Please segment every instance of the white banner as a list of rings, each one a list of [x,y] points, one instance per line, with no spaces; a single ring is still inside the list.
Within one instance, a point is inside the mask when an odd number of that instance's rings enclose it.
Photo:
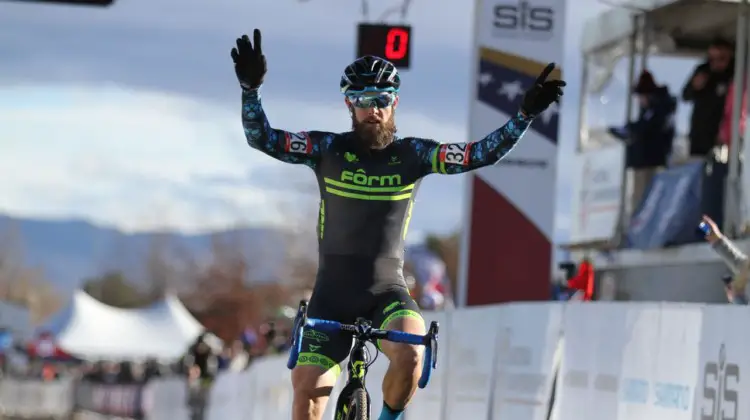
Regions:
[[[628,307],[632,305],[624,304],[571,303],[566,305],[563,324],[564,334],[563,360],[558,378],[555,413],[554,420],[589,420],[616,419],[618,407],[618,388],[624,348],[626,341]]]
[[[750,314],[750,310],[747,306],[725,305],[706,307],[703,311],[703,326],[699,345],[700,353],[698,368],[698,386],[695,392],[695,403],[693,407],[693,420],[734,420],[750,418],[750,381],[745,380],[743,375],[747,375],[750,370],[750,339],[746,333]]]
[[[238,372],[225,372],[219,375],[213,385],[209,394],[207,416],[207,420],[221,420],[226,419],[249,420],[254,418],[256,410],[261,413],[267,411],[265,402],[259,403],[260,394],[256,392],[256,383],[265,383],[265,378],[259,377],[266,365],[265,363],[253,363],[246,371]],[[278,363],[278,358],[269,358],[268,363]],[[275,370],[282,373],[282,365],[278,364]],[[273,378],[279,374],[270,376]]]
[[[550,197],[556,196],[558,147],[562,140],[558,133],[562,120],[561,107],[569,106],[564,97],[562,105],[554,103],[534,121],[510,153],[496,164],[473,171],[466,176],[467,190],[464,230],[464,251],[459,282],[460,304],[483,305],[512,301],[544,300],[549,294],[549,274],[553,256],[556,208]],[[517,116],[523,96],[550,62],[564,63],[567,4],[580,8],[577,1],[563,0],[475,0],[474,36],[469,124],[469,138],[477,142],[496,130],[509,119]],[[549,79],[562,79],[559,66],[549,75]],[[523,237],[524,241],[503,241],[498,238]]]
[[[439,365],[428,388],[419,391],[406,412],[407,420],[430,418],[445,420],[490,419],[545,420],[552,404],[552,420],[742,420],[750,418],[750,382],[742,380],[745,371],[750,371],[750,339],[746,332],[750,313],[749,307],[730,305],[600,303],[532,303],[489,306],[424,316],[428,322],[436,319],[441,323]],[[222,372],[212,387],[205,419],[286,420],[290,419],[293,393],[285,355],[267,357],[253,363],[245,373]],[[0,416],[19,418],[68,418],[73,411],[73,381],[65,380],[48,382],[6,379],[0,381]],[[182,377],[153,380],[145,389],[143,404],[146,418],[183,420],[188,418],[189,390]],[[367,383],[372,402],[372,417],[379,416],[382,402],[381,383],[389,363],[382,355],[369,371]],[[346,376],[342,375],[334,389],[324,419],[333,420],[333,407]]]
[[[489,306],[485,307],[473,307],[452,312],[450,322],[450,348],[446,356],[444,352],[440,357],[445,361],[443,369],[447,369],[446,375],[451,379],[447,385],[447,398],[446,419],[477,419],[487,418],[490,409],[492,378],[493,374],[492,369],[496,355],[497,334],[499,329],[499,321],[503,309],[499,306]]]
[[[625,150],[622,144],[614,145],[588,151],[574,155],[574,164],[571,222],[570,243],[574,244],[609,240],[613,238],[616,232],[622,199],[621,195],[623,183],[623,169],[625,161]]]
[[[179,377],[155,379],[147,384],[143,394],[143,406],[146,420],[158,420],[162,419],[179,420],[186,420],[190,418],[188,388],[183,378]]]
[[[431,312],[423,314],[427,327],[433,321],[437,321],[440,326],[438,341],[438,352],[437,369],[433,370],[429,384],[425,389],[419,389],[405,414],[408,420],[433,419],[439,420],[443,411],[444,403],[444,392],[447,384],[445,380],[447,374],[448,362],[448,355],[450,351],[451,341],[451,334],[449,317],[451,312]]]
[[[534,304],[513,304],[503,306],[500,315],[496,347],[497,357],[494,364],[492,403],[492,420],[513,419],[546,420],[548,413],[554,375],[555,357],[558,345],[562,338],[562,325],[563,305],[536,303]]]
[[[3,417],[40,418],[63,418],[72,412],[74,399],[73,392],[73,383],[71,379],[66,379],[49,382],[44,382],[36,380],[25,380],[3,379],[0,383],[0,408]]]
[[[288,419],[292,417],[292,401],[293,391],[290,371],[286,368],[287,356],[271,356],[255,362],[251,368],[250,373],[256,378],[257,382],[252,395],[252,403],[248,411],[252,413],[251,419]]]
[[[624,420],[658,419],[691,420],[692,394],[697,382],[698,352],[700,336],[702,313],[700,308],[664,305],[645,307],[629,308],[625,344],[621,372],[622,388],[617,419]]]

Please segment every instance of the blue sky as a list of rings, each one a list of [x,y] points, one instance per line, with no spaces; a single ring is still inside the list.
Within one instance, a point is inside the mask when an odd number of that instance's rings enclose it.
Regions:
[[[108,10],[18,3],[2,3],[0,46],[4,69],[0,75],[0,166],[5,180],[0,186],[0,212],[36,217],[80,217],[132,231],[164,226],[194,232],[239,223],[276,223],[313,228],[308,215],[316,210],[317,190],[309,169],[279,163],[247,147],[239,119],[239,92],[228,53],[237,35],[262,28],[269,70],[264,89],[264,104],[272,125],[289,130],[317,129],[345,131],[349,123],[337,86],[341,70],[353,58],[355,26],[360,17],[360,3],[347,0],[263,0],[239,2],[228,0],[121,0]],[[404,88],[397,118],[400,134],[432,137],[439,141],[466,141],[473,9],[468,0],[442,0],[439,8],[432,2],[413,2],[407,20],[414,27],[413,70],[403,73]],[[569,0],[564,74],[568,83],[561,147],[558,201],[560,237],[566,234],[572,152],[575,145],[580,66],[579,42],[582,23],[606,8],[593,0]],[[412,224],[414,234],[451,231],[461,224],[462,176],[431,176],[423,183]],[[589,119],[598,125],[622,121],[625,66],[619,65],[614,82],[597,101]],[[689,67],[656,61],[654,73],[668,75],[675,89],[684,82]],[[374,17],[400,2],[383,0],[369,3]]]

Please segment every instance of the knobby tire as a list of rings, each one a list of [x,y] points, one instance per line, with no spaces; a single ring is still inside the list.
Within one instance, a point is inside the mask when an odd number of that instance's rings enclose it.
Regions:
[[[364,388],[354,389],[350,401],[350,406],[349,415],[347,420],[370,420],[369,417],[368,396],[366,391]]]

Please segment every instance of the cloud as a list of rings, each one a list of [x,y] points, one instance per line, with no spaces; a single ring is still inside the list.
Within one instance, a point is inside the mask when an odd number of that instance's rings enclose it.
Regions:
[[[313,175],[309,168],[281,163],[247,147],[236,110],[175,95],[123,90],[113,87],[72,86],[64,89],[46,86],[28,87],[21,86],[6,90],[0,105],[0,125],[3,129],[5,153],[0,155],[0,166],[14,175],[13,181],[0,185],[5,210],[15,213],[46,216],[81,215],[99,222],[116,224],[127,229],[136,230],[168,225],[185,230],[198,230],[224,226],[239,221],[254,223],[286,223],[288,214],[278,210],[292,197],[314,207],[318,198]],[[335,131],[347,130],[348,116],[341,104],[319,104],[295,117],[293,124],[276,126],[294,131],[320,126]],[[455,138],[463,134],[460,127],[434,120],[408,109],[399,115],[404,121],[400,131]],[[270,121],[289,110],[307,110],[311,104],[290,98],[278,98],[265,101]],[[433,209],[425,220],[439,231],[441,226],[432,219],[458,221],[458,211]],[[441,201],[440,196],[427,187],[419,199],[436,203]],[[45,100],[38,102],[33,98],[43,93]]]
[[[0,55],[4,58],[0,81],[0,135],[4,140],[0,163],[14,178],[0,187],[4,199],[0,211],[49,216],[80,215],[135,231],[165,224],[192,230],[223,226],[234,221],[257,223],[287,223],[276,209],[297,199],[309,208],[316,205],[314,181],[309,169],[278,163],[246,146],[239,121],[239,92],[228,53],[236,36],[261,25],[270,70],[264,88],[264,104],[273,125],[295,131],[306,129],[347,130],[349,121],[337,89],[340,71],[353,57],[356,22],[361,19],[359,2],[266,0],[252,2],[180,0],[120,0],[108,10],[18,3],[5,3],[0,18]],[[463,0],[450,0],[437,7],[428,2],[413,2],[406,20],[414,26],[413,69],[403,73],[404,86],[398,118],[401,133],[452,141],[465,141],[470,82],[473,5]],[[601,8],[595,1],[586,0],[591,7],[568,7],[565,71],[569,84],[560,150],[558,208],[563,221],[571,200],[568,195],[577,127],[577,77],[580,73],[578,27]],[[423,182],[412,223],[414,233],[452,231],[461,223],[464,176],[431,176]],[[370,1],[372,20],[401,0]],[[594,112],[614,119],[616,102],[597,107]]]

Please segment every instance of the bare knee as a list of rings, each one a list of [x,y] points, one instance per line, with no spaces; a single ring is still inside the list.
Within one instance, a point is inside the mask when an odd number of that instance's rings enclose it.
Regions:
[[[306,400],[316,401],[329,396],[337,379],[335,372],[331,369],[324,371],[322,367],[316,366],[296,366],[292,372],[292,382],[295,398]]]
[[[422,352],[420,347],[412,345],[391,343],[391,345],[387,352],[392,365],[393,365],[405,373],[408,372],[412,373],[419,371],[422,357]]]

